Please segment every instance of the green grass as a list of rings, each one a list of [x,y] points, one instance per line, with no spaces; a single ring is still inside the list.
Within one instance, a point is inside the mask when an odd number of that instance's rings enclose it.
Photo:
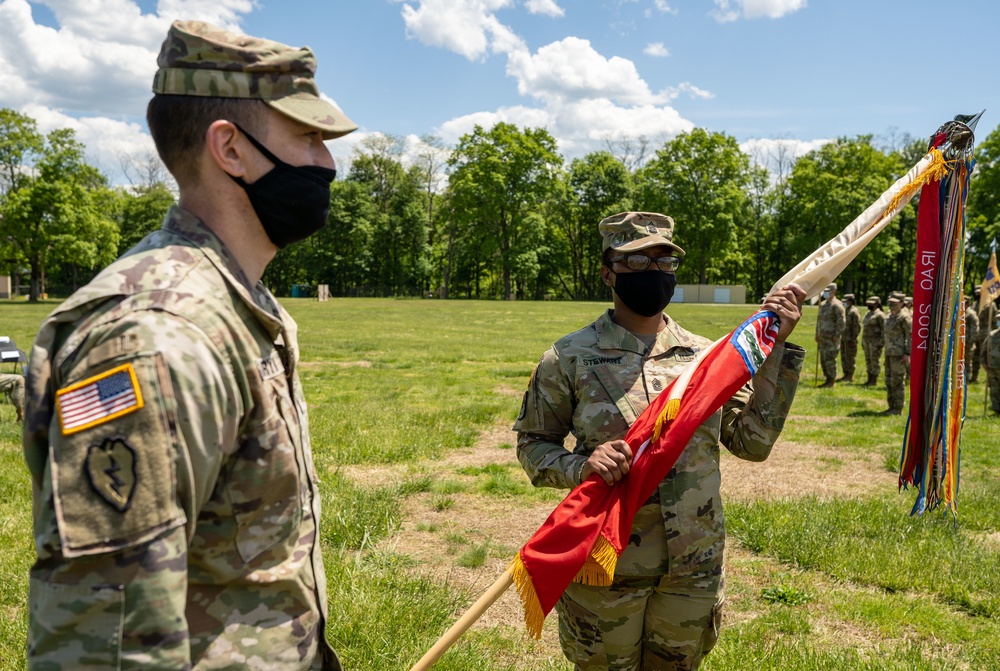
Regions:
[[[499,515],[516,515],[526,506],[555,505],[562,492],[532,488],[516,464],[439,467],[443,458],[473,445],[481,431],[514,421],[529,374],[543,350],[559,337],[592,321],[606,306],[595,303],[524,303],[338,298],[325,304],[298,298],[284,302],[300,326],[301,375],[309,403],[312,441],[323,500],[321,538],[327,569],[331,639],[349,670],[407,670],[496,577],[487,572],[497,559],[510,556],[525,538],[485,535],[480,529],[447,522],[471,500]],[[804,482],[800,496],[779,500],[725,503],[731,545],[741,551],[730,556],[726,615],[721,640],[702,668],[708,671],[775,669],[786,671],[942,671],[1000,669],[1000,452],[997,441],[1000,421],[982,416],[983,384],[972,386],[965,428],[958,523],[937,513],[910,518],[913,492],[880,491],[863,498],[816,499]],[[794,340],[809,349],[798,394],[782,440],[826,448],[816,464],[819,471],[844,473],[859,456],[873,455],[886,470],[896,470],[904,418],[877,415],[885,406],[885,389],[839,384],[832,389],[816,389],[813,341],[816,308],[808,308]],[[31,533],[31,487],[20,450],[20,431],[9,405],[0,405],[0,594],[0,670],[24,668],[27,572],[34,555]],[[437,670],[569,670],[552,641],[534,642],[520,628],[494,625],[472,630],[433,668]],[[752,306],[675,306],[669,311],[684,327],[713,339],[722,336],[752,311]],[[39,322],[57,303],[0,302],[0,329],[27,350]],[[439,540],[441,565],[433,566],[393,544],[412,513],[420,517],[412,527]],[[448,566],[483,572],[479,592],[456,581]],[[389,475],[362,483],[349,476],[352,467],[376,467]],[[510,440],[499,446],[497,462],[512,459]],[[858,381],[864,380],[863,354],[859,352]]]

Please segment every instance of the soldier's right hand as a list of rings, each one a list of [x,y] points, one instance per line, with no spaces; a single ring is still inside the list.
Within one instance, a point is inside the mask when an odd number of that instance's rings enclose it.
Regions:
[[[581,482],[586,480],[595,473],[603,479],[607,485],[611,485],[620,480],[629,472],[632,452],[628,443],[623,440],[613,440],[597,446],[585,463],[581,476]]]

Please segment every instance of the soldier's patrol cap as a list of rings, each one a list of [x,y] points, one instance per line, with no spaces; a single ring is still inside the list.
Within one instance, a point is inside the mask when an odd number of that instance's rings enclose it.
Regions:
[[[291,47],[281,43],[231,32],[201,21],[174,21],[171,26],[157,58],[158,70],[154,77],[152,89],[154,94],[249,99],[261,100],[276,111],[292,119],[322,132],[324,139],[333,139],[354,131],[358,127],[337,106],[322,98],[315,82],[316,57],[309,47]]]
[[[831,290],[835,292],[838,288],[836,283],[834,282],[830,282],[826,287],[827,290]]]
[[[901,298],[893,295],[889,297],[888,301],[889,305],[898,304],[902,302]]]
[[[904,296],[903,292],[896,290],[898,291],[891,291],[889,295],[891,299],[893,297],[901,298]]]
[[[854,302],[855,298],[854,294],[850,293],[846,294],[844,294],[843,297],[846,301],[847,300]]]
[[[866,304],[871,303],[881,303],[881,300],[879,296],[869,296],[866,300]]]
[[[602,236],[602,252],[610,248],[617,251],[630,252],[661,245],[669,247],[676,256],[683,256],[686,252],[672,241],[674,222],[671,217],[657,213],[629,211],[617,214],[604,218],[599,224],[599,230]]]

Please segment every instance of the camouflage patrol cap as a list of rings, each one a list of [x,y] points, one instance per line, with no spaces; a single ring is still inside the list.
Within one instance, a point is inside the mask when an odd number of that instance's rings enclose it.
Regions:
[[[674,254],[681,256],[685,254],[684,250],[671,241],[675,222],[671,217],[657,213],[631,211],[620,213],[604,218],[599,224],[599,230],[602,236],[602,252],[610,248],[617,251],[630,252],[660,245],[668,246]]]
[[[830,282],[826,287],[827,290],[830,290],[836,292],[838,287],[836,283],[834,282]]]
[[[877,304],[881,304],[881,300],[879,296],[876,296],[872,295],[874,296],[869,296],[866,300],[866,304],[873,303]]]
[[[899,297],[893,295],[889,297],[888,302],[890,306],[895,304],[899,304],[902,303],[902,299]]]
[[[843,295],[844,300],[848,300],[854,303],[855,299],[855,298],[854,294],[850,293],[848,293]]]
[[[233,33],[200,21],[175,21],[171,26],[157,58],[159,68],[154,77],[152,89],[154,94],[251,99],[257,99],[289,118],[322,131],[324,139],[333,139],[356,130],[357,126],[337,106],[322,98],[315,82],[316,60],[314,53],[308,47],[294,48],[275,41]]]

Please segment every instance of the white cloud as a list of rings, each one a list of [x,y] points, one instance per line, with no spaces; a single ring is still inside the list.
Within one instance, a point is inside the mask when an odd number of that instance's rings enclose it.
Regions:
[[[606,58],[593,49],[589,41],[576,37],[568,37],[562,40],[542,47],[533,55],[526,50],[519,50],[509,54],[507,73],[517,78],[519,93],[547,101],[568,101],[598,98],[608,98],[623,103],[646,103],[667,102],[667,93],[653,93],[646,82],[640,77],[632,61],[619,57]]]
[[[121,161],[124,156],[155,152],[155,147],[143,124],[128,122],[101,117],[88,117],[74,118],[51,108],[32,103],[25,106],[21,111],[36,120],[39,132],[46,134],[56,129],[69,128],[74,130],[76,139],[85,145],[87,161],[109,177],[113,183],[121,183],[125,180],[121,167]]]
[[[718,22],[729,22],[737,20],[741,17],[746,19],[767,18],[777,19],[803,8],[807,5],[807,0],[714,0],[717,8],[710,13]]]
[[[675,87],[670,87],[668,90],[671,100],[676,98],[683,94],[695,99],[711,99],[715,97],[713,93],[698,87],[688,82],[683,82]]]
[[[554,0],[528,0],[525,4],[528,10],[532,14],[544,14],[553,17],[561,17],[565,15],[565,10],[558,5]]]
[[[522,46],[521,40],[494,16],[497,10],[511,6],[514,0],[420,0],[416,7],[407,4],[403,4],[402,13],[408,37],[416,38],[425,45],[441,47],[459,54],[470,60],[475,60],[485,57],[489,51],[502,52]]]
[[[150,87],[156,68],[156,56],[173,16],[181,15],[205,20],[233,28],[241,13],[253,9],[251,0],[160,0],[157,14],[143,14],[134,0],[47,0],[43,3],[51,9],[60,26],[55,28],[36,23],[32,15],[32,7],[27,0],[2,0],[0,4],[0,106],[19,108],[32,104],[67,110],[87,110],[98,115],[119,116],[141,116],[150,94]]]
[[[644,54],[655,57],[667,57],[670,55],[669,51],[662,42],[655,42],[647,45],[643,50]]]
[[[679,10],[673,7],[664,0],[654,0],[654,5],[657,11],[661,13],[667,13],[673,15],[679,15]]]

